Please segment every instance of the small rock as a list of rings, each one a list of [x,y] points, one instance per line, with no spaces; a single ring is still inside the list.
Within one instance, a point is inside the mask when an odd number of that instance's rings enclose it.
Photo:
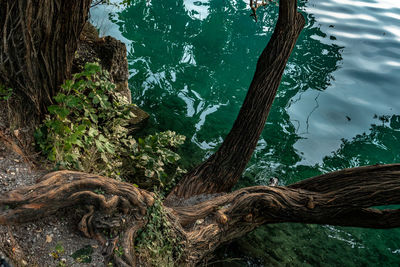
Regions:
[[[20,163],[20,160],[16,159],[14,159],[14,162],[19,163]]]
[[[204,219],[199,219],[197,220],[196,221],[197,226],[198,225],[204,223]]]
[[[52,236],[50,235],[46,235],[46,243],[51,243],[52,241]]]
[[[277,186],[279,182],[278,178],[275,177],[271,177],[273,178],[270,178],[269,182],[269,186]]]

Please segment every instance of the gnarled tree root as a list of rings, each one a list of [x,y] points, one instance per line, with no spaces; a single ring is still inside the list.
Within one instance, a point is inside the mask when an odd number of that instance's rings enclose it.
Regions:
[[[343,170],[314,177],[286,187],[278,186],[257,186],[245,188],[229,193],[216,196],[211,194],[209,199],[194,205],[186,205],[184,200],[180,206],[164,206],[173,230],[184,239],[185,246],[181,264],[192,266],[210,256],[217,247],[247,233],[260,225],[269,223],[292,222],[324,224],[376,228],[389,228],[400,227],[400,209],[386,210],[373,208],[376,206],[400,204],[400,163],[391,165],[371,166]],[[154,202],[153,195],[130,184],[95,175],[69,171],[60,171],[46,175],[40,183],[9,192],[0,197],[0,224],[13,224],[31,221],[37,218],[49,215],[62,208],[85,204],[89,212],[82,217],[79,227],[85,236],[99,240],[105,247],[105,258],[112,259],[119,266],[136,266],[134,243],[137,232],[145,226],[146,222],[145,212]],[[105,229],[118,229],[120,237],[106,240],[102,234]],[[112,252],[118,245],[124,252],[119,256]],[[120,212],[117,216],[112,217],[114,212]]]
[[[145,215],[147,207],[152,205],[154,201],[152,194],[144,190],[140,190],[133,185],[101,176],[71,171],[58,171],[46,175],[41,182],[35,185],[21,188],[15,190],[4,194],[0,198],[0,204],[2,208],[0,212],[0,224],[11,224],[27,222],[46,215],[52,214],[59,209],[74,206],[80,204],[93,205],[100,209],[107,214],[119,209],[125,214],[129,212],[141,216]]]
[[[63,208],[72,207],[83,205],[87,206],[88,212],[82,218],[78,227],[86,237],[96,239],[107,248],[103,252],[108,260],[113,257],[115,262],[119,262],[121,266],[127,264],[131,266],[135,265],[133,242],[137,232],[145,223],[145,215],[148,207],[153,205],[154,199],[151,193],[137,188],[131,184],[100,176],[71,171],[59,171],[50,173],[43,177],[42,181],[35,185],[17,189],[0,196],[0,224],[9,225],[27,222],[50,215]],[[122,239],[106,240],[102,234],[104,230],[112,231],[114,229],[121,231]],[[124,251],[121,258],[114,254],[114,248],[119,240]],[[114,213],[118,213],[117,219],[109,221],[101,217],[110,216]]]

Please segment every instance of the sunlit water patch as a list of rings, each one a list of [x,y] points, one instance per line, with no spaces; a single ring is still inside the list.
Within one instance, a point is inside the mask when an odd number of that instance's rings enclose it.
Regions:
[[[184,3],[185,8],[188,14],[191,18],[203,20],[207,18],[209,14],[208,8],[208,2],[207,0],[203,1],[195,0],[185,0]]]
[[[297,150],[302,152],[302,160],[299,164],[322,164],[324,156],[339,148],[342,143],[342,139],[350,139],[361,133],[368,133],[376,115],[387,115],[400,114],[400,105],[398,100],[400,96],[399,83],[399,75],[400,49],[399,45],[400,17],[394,14],[400,14],[400,1],[352,1],[342,0],[338,1],[311,1],[304,10],[318,22],[311,27],[318,27],[324,34],[314,38],[325,44],[341,46],[341,54],[343,58],[338,64],[338,69],[331,73],[332,77],[330,82],[323,92],[311,92],[312,88],[306,92],[298,92],[297,98],[303,98],[289,107],[289,114],[292,120],[298,125],[297,132],[302,138],[294,146]]]

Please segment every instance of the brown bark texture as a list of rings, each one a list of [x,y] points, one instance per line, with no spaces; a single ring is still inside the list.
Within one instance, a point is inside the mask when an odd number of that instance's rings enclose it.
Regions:
[[[37,117],[46,113],[46,109],[58,88],[71,74],[72,62],[77,46],[77,42],[84,24],[87,18],[91,0],[72,0],[68,1],[58,0],[1,0],[0,5],[0,83],[11,88],[20,99],[18,109],[26,114],[21,115],[33,114]]]
[[[116,257],[115,262],[121,262],[120,266],[134,266],[134,241],[137,231],[144,225],[147,208],[153,205],[154,201],[152,194],[144,190],[140,190],[131,184],[100,176],[70,171],[60,171],[51,173],[43,177],[42,181],[33,186],[24,187],[7,193],[0,196],[0,224],[6,225],[22,223],[32,221],[51,214],[63,208],[81,206],[87,207],[88,212],[82,218],[79,224],[79,230],[87,237],[96,239],[105,247],[103,251],[109,251],[105,258],[113,256],[114,247],[118,240],[125,251],[122,257]],[[120,239],[110,242],[101,234],[105,228],[113,230],[117,229],[122,232]],[[120,212],[116,221],[106,221],[101,216],[113,214],[117,211]]]
[[[224,140],[218,151],[207,160],[188,173],[173,190],[168,198],[173,202],[178,198],[187,198],[191,196],[206,193],[216,193],[229,191],[236,183],[242,174],[253,153],[263,129],[278,88],[287,62],[299,35],[304,26],[305,22],[303,17],[297,10],[297,1],[280,1],[279,17],[273,34],[268,44],[258,59],[256,70],[247,94],[238,116],[231,130]]]
[[[378,209],[376,206],[400,204],[400,164],[361,167],[343,170],[314,177],[286,187],[278,186],[253,186],[217,196],[213,194],[204,195],[203,201],[195,203],[190,199],[178,206],[170,207],[164,206],[173,229],[184,241],[184,251],[179,263],[189,266],[193,266],[210,257],[217,247],[249,232],[262,224],[289,222],[377,228],[382,229],[400,227],[400,209]],[[100,176],[70,171],[59,171],[48,174],[36,185],[17,189],[0,196],[0,224],[8,225],[28,222],[52,214],[63,208],[81,206],[87,207],[88,213],[82,217],[79,228],[85,236],[99,240],[105,246],[112,246],[108,250],[118,266],[135,266],[137,255],[134,248],[136,233],[146,225],[146,210],[154,204],[154,196],[145,190],[137,188],[131,184],[114,180]],[[121,233],[115,242],[107,242],[102,233],[105,228],[118,229]],[[112,254],[113,249],[117,243],[125,249],[122,256]],[[110,222],[102,220],[104,214],[113,215],[120,220]]]

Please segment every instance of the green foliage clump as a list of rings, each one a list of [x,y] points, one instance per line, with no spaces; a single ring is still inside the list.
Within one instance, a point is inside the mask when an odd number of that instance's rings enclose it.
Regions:
[[[168,218],[168,214],[165,210],[162,204],[162,197],[158,194],[156,194],[154,205],[147,210],[147,217],[148,221],[146,227],[138,235],[135,242],[136,246],[135,247],[140,259],[144,262],[149,263],[153,266],[178,266],[176,265],[183,253],[184,243],[182,237],[177,236]]]
[[[13,92],[14,91],[10,88],[6,88],[4,85],[0,84],[0,101],[3,100],[8,100],[11,96]]]
[[[56,103],[48,107],[49,114],[35,134],[36,143],[50,161],[54,162],[58,168],[75,169],[107,176],[119,179],[128,179],[135,174],[135,180],[145,181],[147,184],[165,186],[172,182],[175,176],[184,172],[175,164],[181,157],[171,150],[184,142],[185,137],[170,131],[153,135],[137,141],[131,134],[129,123],[136,116],[132,111],[132,106],[127,99],[115,90],[115,86],[110,80],[108,72],[104,71],[97,63],[88,63],[82,72],[74,75],[72,80],[67,80],[61,87],[61,92],[54,97]]]
[[[62,243],[58,242],[55,247],[53,252],[50,255],[56,260],[57,260],[63,255],[65,251],[63,246]]]
[[[78,263],[91,263],[92,260],[93,248],[91,245],[87,245],[79,249],[72,254],[71,257]]]
[[[167,131],[145,137],[144,139],[140,138],[139,137],[138,142],[134,147],[134,153],[130,155],[126,162],[125,166],[131,166],[135,167],[124,171],[130,177],[134,176],[139,178],[138,182],[148,188],[155,184],[159,183],[164,189],[169,189],[169,187],[175,183],[175,178],[186,172],[174,163],[181,159],[179,155],[170,149],[181,145],[185,140],[185,136],[179,135],[171,131]]]

